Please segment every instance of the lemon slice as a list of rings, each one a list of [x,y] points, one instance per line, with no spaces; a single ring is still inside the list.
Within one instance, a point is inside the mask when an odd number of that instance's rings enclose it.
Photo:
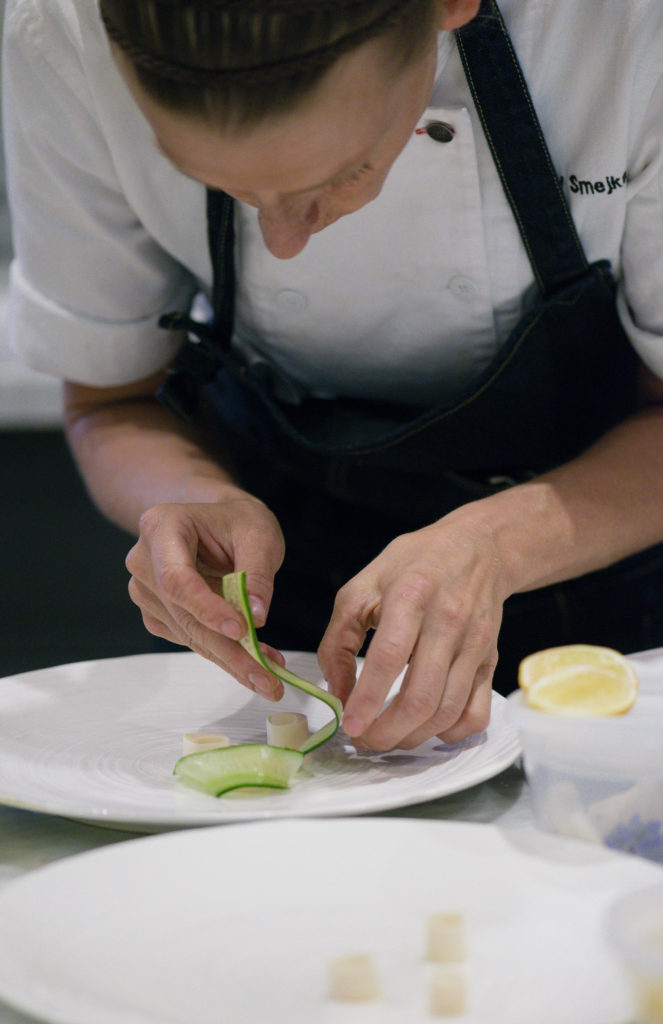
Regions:
[[[611,648],[585,644],[574,644],[545,649],[531,654],[521,661],[518,674],[518,685],[525,690],[529,690],[530,686],[539,679],[558,669],[569,667],[575,668],[580,665],[611,669],[633,673],[630,663],[617,651]]]
[[[638,694],[638,679],[633,667],[623,655],[609,648],[590,645],[567,645],[534,653],[521,662],[518,679],[520,687],[525,691],[527,703],[535,709],[551,713],[584,716],[605,716],[621,714],[633,706]]]

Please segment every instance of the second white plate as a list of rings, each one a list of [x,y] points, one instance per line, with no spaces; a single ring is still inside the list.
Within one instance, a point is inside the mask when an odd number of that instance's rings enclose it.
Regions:
[[[626,983],[604,939],[603,920],[608,907],[623,894],[660,880],[660,870],[647,862],[543,834],[502,833],[493,826],[401,820],[343,820],[245,824],[134,840],[60,862],[12,883],[0,896],[0,997],[53,1024],[392,1024],[430,1024],[427,1002],[431,968],[425,959],[425,924],[429,913],[459,911],[467,924],[468,960],[461,967],[468,988],[464,1024],[618,1024],[633,1019],[633,1007]],[[329,999],[326,974],[331,958],[357,952],[371,955],[380,978],[381,998],[370,1004],[350,1005]]]
[[[264,796],[213,798],[184,787],[172,774],[185,731],[222,731],[234,742],[265,742],[265,718],[276,706],[250,693],[222,670],[193,653],[143,655],[65,665],[4,678],[0,690],[0,803],[140,831],[282,817],[329,816],[368,813],[419,803],[463,790],[498,774],[517,759],[521,747],[505,699],[494,693],[491,722],[486,732],[453,747],[432,740],[413,751],[376,755],[358,754],[341,734],[311,755],[288,791]],[[312,729],[319,728],[331,713],[323,704],[288,687],[280,709],[305,711]],[[285,653],[292,670],[314,681],[321,678],[315,654]]]

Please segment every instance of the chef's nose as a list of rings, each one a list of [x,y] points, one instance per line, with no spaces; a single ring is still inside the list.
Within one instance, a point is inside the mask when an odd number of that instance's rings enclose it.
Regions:
[[[260,204],[258,210],[258,221],[266,247],[276,258],[287,259],[294,257],[303,250],[312,234],[321,222],[321,212],[319,200],[315,200],[302,203],[277,199],[267,203]]]

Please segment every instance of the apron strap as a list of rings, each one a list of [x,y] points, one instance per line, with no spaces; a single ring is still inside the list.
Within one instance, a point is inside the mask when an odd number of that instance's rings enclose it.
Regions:
[[[477,111],[507,198],[514,215],[539,287],[544,297],[548,297],[580,276],[588,265],[556,172],[522,72],[496,0],[483,0],[478,15],[455,33],[459,52]]]
[[[212,306],[219,345],[226,350],[230,349],[234,318],[235,288],[234,239],[234,201],[222,191],[207,189],[207,217],[209,250],[212,263],[213,278]]]
[[[231,349],[235,299],[234,230],[234,201],[222,191],[207,189],[207,212],[208,242],[213,274],[212,306],[214,315],[210,324],[194,321],[186,314],[176,312],[163,315],[159,321],[159,327],[170,330],[186,331],[187,340],[181,347],[163,382],[156,392],[157,399],[180,419],[191,424],[198,421],[200,413],[200,385],[212,381],[222,363],[230,364],[241,374],[243,368],[241,362]]]

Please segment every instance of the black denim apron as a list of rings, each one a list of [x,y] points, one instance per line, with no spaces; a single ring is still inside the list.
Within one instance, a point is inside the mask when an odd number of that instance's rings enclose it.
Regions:
[[[188,338],[159,396],[184,419],[205,418],[232,454],[244,486],[267,502],[278,517],[287,540],[286,564],[277,576],[275,599],[263,637],[280,648],[315,649],[328,620],[336,590],[377,555],[393,537],[435,521],[451,509],[568,461],[636,408],[636,357],[616,315],[614,283],[607,260],[589,265],[576,232],[509,37],[495,0],[483,0],[479,15],[455,36],[476,107],[535,275],[539,296],[486,370],[454,401],[424,410],[365,400],[323,400],[302,396],[299,389],[266,361],[248,363],[231,347],[234,297],[233,201],[221,192],[208,192],[208,228],[214,275],[212,324],[201,325],[178,313],[162,318],[163,327],[189,329]],[[659,609],[663,582],[663,557],[657,548],[575,581],[512,597],[505,605],[496,687],[507,693],[514,685],[518,660],[534,649],[565,642],[606,643],[628,651],[663,643],[663,612]]]

